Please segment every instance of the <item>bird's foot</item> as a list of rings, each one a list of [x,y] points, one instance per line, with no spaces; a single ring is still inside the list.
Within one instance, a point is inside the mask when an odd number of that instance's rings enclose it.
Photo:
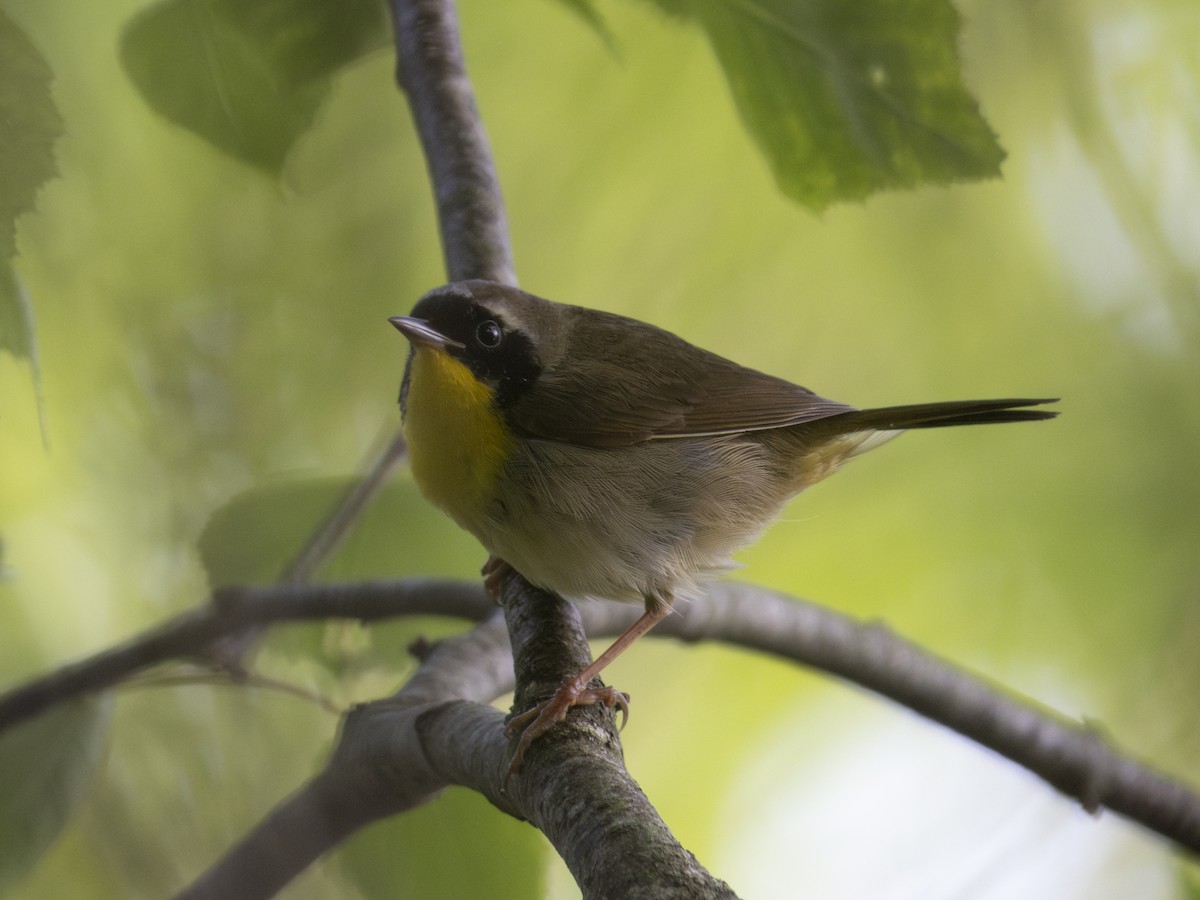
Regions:
[[[562,684],[551,698],[512,718],[506,726],[506,732],[510,738],[520,733],[520,740],[506,772],[510,776],[520,771],[526,751],[532,743],[565,718],[566,714],[572,707],[600,703],[620,711],[622,718],[620,726],[623,730],[628,718],[629,695],[608,686],[590,687],[579,675]]]
[[[484,577],[484,585],[487,596],[498,606],[503,606],[501,591],[502,583],[505,577],[512,571],[512,567],[505,561],[495,556],[490,556],[481,569],[481,573]]]

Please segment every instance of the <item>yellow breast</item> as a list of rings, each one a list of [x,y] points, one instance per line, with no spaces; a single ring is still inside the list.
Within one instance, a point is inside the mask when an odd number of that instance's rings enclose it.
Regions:
[[[414,479],[426,498],[449,514],[461,526],[481,538],[488,503],[495,491],[495,482],[513,444],[493,403],[492,391],[478,380],[464,364],[443,352],[421,346],[415,350],[406,406],[405,430]]]

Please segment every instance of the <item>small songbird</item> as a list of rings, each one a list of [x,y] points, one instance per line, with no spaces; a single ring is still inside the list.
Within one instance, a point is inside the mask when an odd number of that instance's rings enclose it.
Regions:
[[[843,463],[908,429],[1051,419],[1057,413],[1033,408],[1049,399],[1005,399],[930,403],[863,410],[818,396],[804,387],[736,364],[652,325],[619,315],[548,301],[507,285],[477,280],[449,284],[422,296],[410,315],[389,319],[411,343],[400,399],[414,479],[424,496],[477,538],[492,556],[484,570],[494,584],[506,563],[535,585],[568,598],[599,597],[644,602],[645,614],[588,667],[564,683],[552,699],[510,721],[510,729],[525,729],[509,770],[518,771],[526,748],[576,705],[601,701],[626,711],[628,698],[610,688],[589,689],[588,682],[669,612],[674,601],[697,594],[699,580],[732,568],[731,554],[754,540],[794,495],[836,471]]]

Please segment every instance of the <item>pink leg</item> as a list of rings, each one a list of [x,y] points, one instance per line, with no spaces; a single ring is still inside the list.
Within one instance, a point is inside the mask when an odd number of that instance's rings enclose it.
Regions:
[[[488,597],[497,605],[502,605],[501,599],[501,584],[505,576],[513,570],[505,560],[490,555],[481,569],[481,574],[485,576],[484,581],[485,591]]]
[[[506,730],[510,736],[521,733],[521,738],[508,769],[509,776],[520,771],[526,749],[539,737],[565,718],[567,711],[574,706],[603,703],[622,712],[622,729],[628,717],[628,696],[611,687],[591,688],[588,683],[639,638],[647,632],[670,612],[670,605],[665,603],[651,611],[647,611],[607,649],[579,674],[564,682],[550,699],[511,719]]]

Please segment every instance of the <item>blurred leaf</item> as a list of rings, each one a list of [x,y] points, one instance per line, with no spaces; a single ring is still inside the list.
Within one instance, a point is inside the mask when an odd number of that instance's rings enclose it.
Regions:
[[[104,747],[110,704],[107,699],[92,699],[63,704],[41,716],[0,736],[0,896],[7,896],[9,890],[29,872],[58,836],[79,805]]]
[[[960,19],[949,0],[867,0],[857,3],[820,0],[652,0],[675,16],[688,11],[705,29],[724,70],[740,116],[768,160],[780,188],[793,199],[817,211],[836,201],[861,199],[879,190],[996,177],[1005,154],[962,81],[956,46]]]
[[[0,11],[0,259],[10,259],[15,249],[15,218],[33,208],[37,189],[57,172],[51,148],[63,131],[62,121],[50,93],[51,70],[45,60],[15,23]]]
[[[382,4],[375,0],[347,0],[334,4],[313,0],[261,0],[252,4],[233,0],[165,0],[140,13],[127,26],[121,40],[121,58],[126,71],[151,107],[163,116],[243,161],[277,175],[295,142],[308,130],[338,71],[389,40]]]
[[[200,555],[212,587],[235,584],[268,583],[277,580],[286,563],[296,554],[311,532],[334,505],[347,484],[345,479],[323,479],[316,481],[289,482],[256,488],[236,496],[216,510],[206,525],[199,539]]]
[[[544,895],[545,843],[538,831],[498,811],[477,793],[452,787],[431,803],[368,828],[348,842],[338,854],[341,869],[367,898],[421,898],[425,900],[454,900],[465,897],[486,897],[490,900],[523,900]]]
[[[15,23],[0,11],[0,350],[6,350],[21,358],[29,358],[33,351],[33,336],[30,316],[9,264],[15,253],[15,230],[17,217],[33,208],[38,188],[57,173],[52,147],[63,132],[63,123],[50,93],[51,71],[49,65]]]
[[[199,552],[213,586],[275,581],[286,564],[355,482],[350,478],[321,478],[295,481],[253,489],[234,498],[215,512],[200,537]],[[354,529],[321,572],[322,577],[345,578],[407,574],[476,574],[485,554],[469,536],[421,498],[410,480],[399,476],[373,500]]]
[[[48,444],[48,435],[44,399],[41,386],[41,378],[35,339],[33,313],[29,300],[9,261],[3,259],[0,263],[0,350],[7,350],[15,356],[29,361],[31,369],[39,422],[44,446]]]
[[[32,359],[34,345],[32,311],[12,269],[8,259],[0,260],[0,350],[7,350],[16,357]]]
[[[1200,900],[1200,875],[1197,875],[1193,870],[1181,865],[1179,878],[1180,896],[1181,900]]]
[[[593,28],[593,29],[611,49],[615,44],[615,39],[607,24],[596,8],[594,0],[559,0],[580,18]]]
[[[295,481],[253,489],[237,496],[215,512],[200,536],[199,549],[211,586],[276,582],[281,571],[355,482],[353,478],[324,478]],[[421,497],[410,479],[399,476],[375,497],[340,547],[317,573],[319,579],[333,581],[411,575],[476,577],[485,555],[473,539]],[[341,643],[341,623],[319,623],[282,628],[272,635],[268,644],[285,658],[310,660],[335,673],[358,662],[359,653],[348,653]],[[408,660],[407,645],[418,632],[438,633],[446,626],[420,619],[397,624],[394,632],[382,624],[373,626],[372,651],[360,655],[373,659]]]

